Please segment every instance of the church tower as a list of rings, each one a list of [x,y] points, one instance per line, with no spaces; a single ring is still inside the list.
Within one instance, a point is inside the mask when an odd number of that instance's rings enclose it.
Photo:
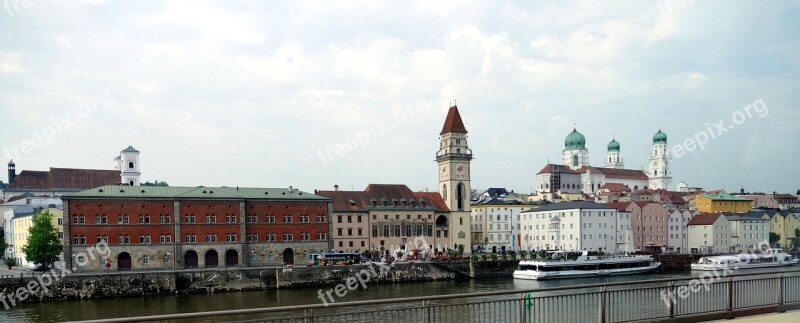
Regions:
[[[8,183],[6,184],[10,185],[12,184],[14,180],[16,175],[15,166],[13,159],[8,163]]]
[[[450,107],[443,127],[439,135],[440,147],[436,155],[436,160],[438,164],[438,189],[450,211],[449,228],[450,248],[456,248],[460,244],[464,244],[465,253],[471,252],[470,233],[471,207],[470,163],[472,159],[472,152],[467,143],[467,132],[456,105]],[[437,220],[437,231],[439,225]]]
[[[132,186],[139,186],[141,173],[140,171],[139,156],[140,152],[131,146],[120,152],[119,156],[115,158],[116,166],[116,170],[120,171],[121,181],[122,184],[126,184]]]
[[[565,148],[563,151],[563,165],[567,166],[574,170],[585,166],[589,166],[589,158],[588,151],[585,146],[586,140],[584,136],[574,128],[572,132],[565,137]]]
[[[671,157],[667,148],[667,135],[660,130],[653,136],[653,145],[649,162],[650,169],[648,174],[649,178],[649,189],[667,189],[671,184],[671,171],[669,163],[671,159]]]
[[[607,150],[607,158],[604,167],[607,168],[624,169],[624,163],[621,157],[620,152],[620,144],[616,140],[612,138],[612,141],[608,143]]]

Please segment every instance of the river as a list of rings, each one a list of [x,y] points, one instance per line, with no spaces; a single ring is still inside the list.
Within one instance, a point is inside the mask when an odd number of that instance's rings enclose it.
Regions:
[[[18,304],[10,309],[0,309],[0,322],[51,322],[110,318],[188,312],[223,310],[307,304],[321,304],[318,294],[318,288],[287,289],[207,294],[186,294],[47,302]],[[488,291],[517,290],[609,282],[638,281],[652,279],[679,278],[693,277],[698,275],[687,270],[638,275],[537,281],[527,280],[515,280],[511,278],[488,278],[469,280],[457,280],[368,285],[367,289],[356,289],[337,301],[347,301],[464,293]],[[796,270],[796,266],[790,267],[746,270],[753,273],[771,273]],[[324,291],[333,287],[327,285]]]

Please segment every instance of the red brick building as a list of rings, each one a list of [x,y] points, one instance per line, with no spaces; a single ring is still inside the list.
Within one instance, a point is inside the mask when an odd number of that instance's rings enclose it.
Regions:
[[[64,252],[68,268],[75,267],[80,271],[105,269],[107,262],[116,270],[191,268],[204,268],[222,266],[254,266],[304,263],[309,254],[329,250],[333,247],[329,236],[331,199],[294,189],[264,188],[103,186],[62,196],[64,203]],[[113,251],[109,258],[80,259],[89,247],[105,240]]]

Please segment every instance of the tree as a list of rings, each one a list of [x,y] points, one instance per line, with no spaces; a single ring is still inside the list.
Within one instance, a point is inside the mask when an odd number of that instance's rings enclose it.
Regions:
[[[33,224],[29,230],[29,235],[27,244],[21,249],[26,256],[27,260],[36,264],[48,265],[58,260],[63,249],[58,237],[56,229],[52,222],[52,216],[48,211],[34,215],[33,218]]]
[[[0,227],[0,257],[4,257],[6,248],[8,247],[6,242],[5,239],[5,231],[4,233],[5,228],[4,227]]]
[[[781,238],[780,234],[772,232],[770,232],[769,235],[769,241],[770,245],[774,246],[775,245],[779,242]]]

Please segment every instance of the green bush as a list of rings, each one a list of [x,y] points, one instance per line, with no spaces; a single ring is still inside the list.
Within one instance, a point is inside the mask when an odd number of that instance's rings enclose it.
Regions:
[[[479,259],[477,255],[473,255],[471,258],[472,261],[478,261],[478,259]]]
[[[484,254],[483,253],[480,257],[482,261],[486,261],[487,260],[487,256]]]
[[[516,254],[511,254],[510,256],[511,260],[516,260],[517,256],[516,258]]]
[[[493,261],[497,261],[498,257],[497,254],[491,254],[491,260]]]

